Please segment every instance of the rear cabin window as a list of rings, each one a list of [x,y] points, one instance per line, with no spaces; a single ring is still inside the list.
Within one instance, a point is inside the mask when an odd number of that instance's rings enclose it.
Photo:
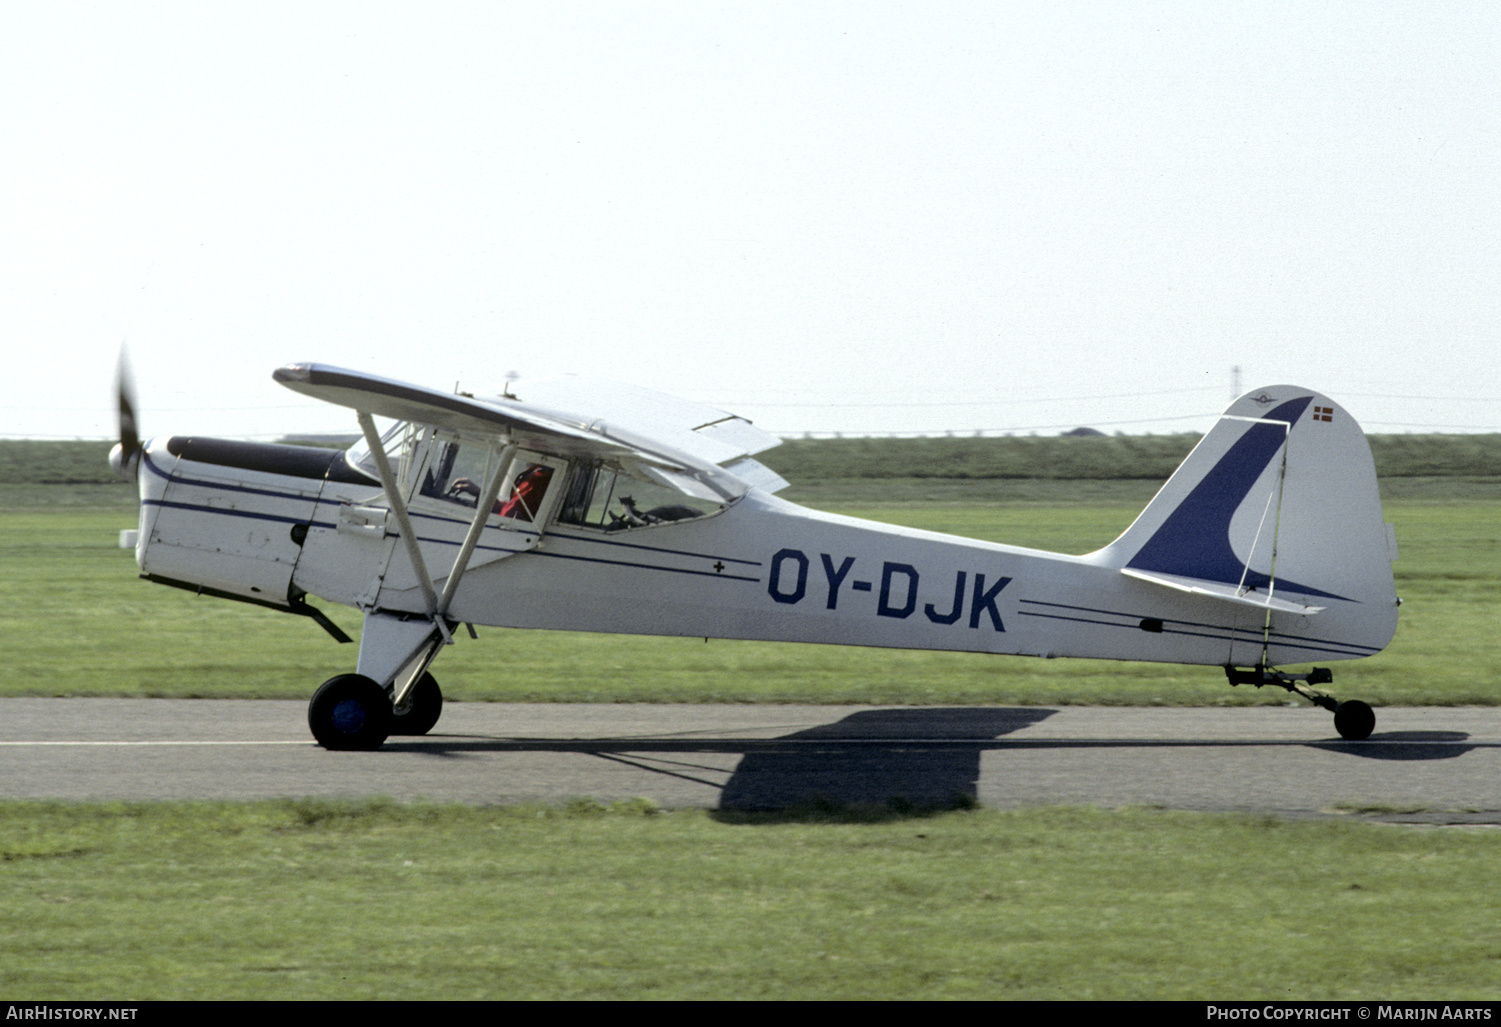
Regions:
[[[675,523],[707,516],[723,509],[724,505],[684,495],[677,490],[629,473],[618,467],[600,463],[582,463],[575,466],[567,484],[567,491],[557,518],[559,522],[612,532]]]

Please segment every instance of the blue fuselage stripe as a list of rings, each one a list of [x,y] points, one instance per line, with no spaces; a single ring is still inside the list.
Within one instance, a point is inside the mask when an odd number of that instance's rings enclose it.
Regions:
[[[168,473],[152,465],[152,471],[169,482],[215,491],[261,496],[309,505],[309,515],[302,517],[176,501],[152,499],[143,500],[143,505],[289,525],[306,524],[311,527],[337,530],[337,520],[317,519],[321,506],[342,506],[339,501],[319,498],[316,494],[250,487]],[[480,543],[476,548],[485,552],[516,554],[523,553],[589,563],[754,583],[761,580],[755,577],[605,558]],[[627,543],[612,539],[596,539],[572,534],[548,536],[575,542],[603,546],[631,548],[707,561],[761,567],[760,561]],[[467,526],[469,522],[413,510],[412,519]],[[462,541],[418,534],[418,542],[460,548]],[[508,529],[516,534],[530,538],[542,537],[542,532],[525,529]]]
[[[1153,614],[1103,609],[1023,599],[1023,606],[1046,607],[1070,612],[1061,613],[1029,609],[1018,610],[1022,616],[1138,631],[1143,619],[1160,619],[1164,625],[1162,633],[1243,642],[1269,641],[1273,644],[1296,648],[1335,651],[1354,656],[1370,655],[1380,651],[1379,647],[1272,632],[1266,636],[1260,629],[1235,627],[1157,617]],[[1120,618],[1119,622],[1100,618],[1104,617]]]

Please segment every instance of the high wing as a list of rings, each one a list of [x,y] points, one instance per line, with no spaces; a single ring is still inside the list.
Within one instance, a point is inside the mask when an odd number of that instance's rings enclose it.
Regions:
[[[273,373],[276,381],[299,393],[366,413],[487,438],[503,437],[525,448],[572,457],[594,457],[622,463],[690,496],[721,501],[741,496],[754,487],[773,493],[787,483],[749,456],[779,444],[780,439],[725,411],[643,389],[572,376],[519,384],[520,396],[475,397],[467,394],[452,394],[328,365],[304,363],[285,366]]]

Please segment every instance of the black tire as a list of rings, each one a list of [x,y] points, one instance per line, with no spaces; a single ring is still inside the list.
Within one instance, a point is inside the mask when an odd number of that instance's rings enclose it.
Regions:
[[[1375,726],[1375,713],[1369,705],[1359,700],[1351,700],[1338,703],[1334,715],[1334,722],[1337,731],[1343,739],[1353,741],[1364,740],[1369,737]]]
[[[313,735],[320,745],[331,750],[369,751],[378,748],[390,733],[393,716],[389,697],[373,680],[358,674],[342,674],[329,679],[314,694],[308,708],[308,722]]]
[[[414,736],[425,735],[435,726],[441,716],[443,704],[442,694],[438,684],[431,674],[424,672],[417,682],[410,697],[409,707],[405,713],[393,712],[390,735]]]

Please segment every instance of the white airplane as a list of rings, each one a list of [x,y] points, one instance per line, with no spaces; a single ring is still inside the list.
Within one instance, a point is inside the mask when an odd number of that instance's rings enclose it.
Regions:
[[[878,523],[806,509],[773,495],[787,483],[752,457],[780,441],[733,414],[640,389],[573,378],[520,383],[497,397],[451,394],[321,364],[292,364],[273,374],[292,391],[354,409],[364,440],[346,452],[176,435],[140,442],[122,375],[121,441],[110,458],[118,474],[136,477],[142,502],[135,557],[146,580],[310,617],[341,641],[350,641],[307,597],[350,605],[364,613],[356,671],[326,680],[310,700],[309,725],[316,740],[329,749],[375,749],[391,734],[424,734],[439,720],[443,697],[428,668],[462,625],[481,625],[1179,663],[1223,667],[1231,685],[1279,685],[1331,710],[1341,737],[1368,738],[1376,718],[1367,703],[1335,700],[1311,687],[1333,681],[1324,667],[1288,674],[1276,666],[1371,657],[1391,642],[1399,613],[1392,572],[1396,536],[1383,519],[1371,451],[1355,419],[1328,397],[1291,385],[1257,389],[1234,402],[1125,533],[1096,553],[1069,556]],[[397,422],[381,434],[374,416]]]

